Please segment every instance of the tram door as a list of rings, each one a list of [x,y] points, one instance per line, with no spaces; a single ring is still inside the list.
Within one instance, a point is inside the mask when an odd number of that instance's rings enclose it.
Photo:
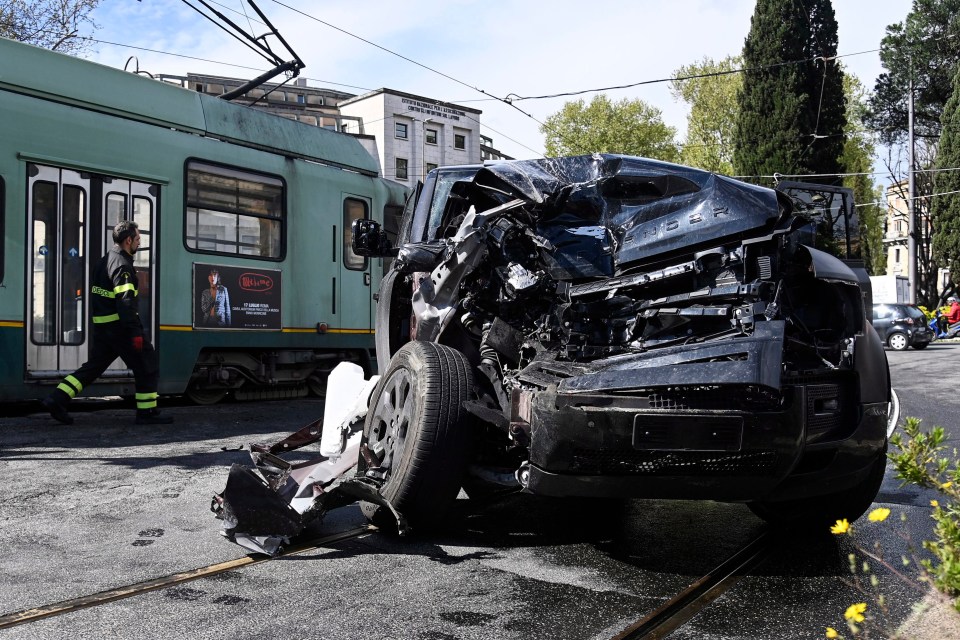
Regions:
[[[141,222],[142,244],[134,261],[140,273],[139,295],[141,316],[148,334],[152,335],[154,299],[154,249],[151,241],[156,209],[156,186],[30,163],[27,168],[28,184],[27,272],[32,276],[28,279],[26,377],[36,379],[57,378],[76,369],[86,360],[90,341],[89,298],[91,264],[113,245],[110,229],[120,217]],[[119,360],[111,366],[111,375],[130,375]]]
[[[374,311],[372,295],[371,263],[370,259],[355,254],[352,249],[352,224],[355,219],[370,218],[370,200],[366,197],[350,194],[344,194],[343,201],[342,236],[342,260],[340,268],[340,284],[338,293],[340,312],[340,323],[343,328],[370,331],[374,328]]]

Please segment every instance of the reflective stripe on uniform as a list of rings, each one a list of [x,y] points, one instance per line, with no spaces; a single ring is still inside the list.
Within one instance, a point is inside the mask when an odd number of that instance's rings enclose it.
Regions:
[[[62,382],[58,384],[57,388],[67,394],[71,399],[75,397],[77,393],[82,392],[83,386],[79,381],[79,380],[72,375],[67,375]]]
[[[122,285],[116,286],[113,291],[114,295],[119,295],[126,291],[133,291],[136,296],[138,292],[133,283],[127,283]]]
[[[150,392],[148,393],[136,393],[135,396],[138,410],[155,408],[157,405],[158,392]]]
[[[98,286],[95,285],[91,287],[91,293],[104,297],[112,299],[116,297],[113,291],[106,290]]]
[[[114,313],[109,315],[99,316],[93,316],[92,321],[96,324],[107,323],[121,320],[118,314]]]

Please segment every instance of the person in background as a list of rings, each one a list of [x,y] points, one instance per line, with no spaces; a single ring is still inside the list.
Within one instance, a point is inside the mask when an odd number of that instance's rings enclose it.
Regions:
[[[217,269],[211,269],[208,275],[209,288],[203,290],[201,294],[200,305],[202,325],[212,327],[229,327],[231,323],[231,310],[228,289],[221,284],[220,274]]]
[[[960,322],[960,303],[956,297],[952,296],[947,298],[947,302],[950,306],[949,310],[946,316],[947,323],[950,326]]]
[[[137,407],[135,424],[168,424],[174,422],[172,417],[162,415],[157,408],[159,369],[157,354],[153,346],[144,338],[144,330],[138,312],[138,280],[132,257],[139,247],[141,239],[137,223],[125,220],[118,223],[113,230],[114,246],[98,261],[91,275],[91,309],[93,328],[89,359],[75,372],[66,376],[52,393],[41,401],[54,419],[64,424],[73,424],[73,419],[66,410],[67,403],[102,374],[118,356],[134,372]]]

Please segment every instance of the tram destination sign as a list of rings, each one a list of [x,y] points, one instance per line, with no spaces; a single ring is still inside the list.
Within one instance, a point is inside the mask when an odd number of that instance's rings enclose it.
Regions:
[[[193,328],[198,329],[223,330],[281,330],[281,271],[209,264],[193,263],[193,295],[194,305]]]

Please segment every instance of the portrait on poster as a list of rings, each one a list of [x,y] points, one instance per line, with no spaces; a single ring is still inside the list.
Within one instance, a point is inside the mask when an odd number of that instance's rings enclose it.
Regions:
[[[280,309],[280,292],[281,272],[277,270],[253,270],[232,266],[195,263],[193,277],[194,305],[195,309],[193,323],[194,329],[255,329],[278,330],[282,328]]]

